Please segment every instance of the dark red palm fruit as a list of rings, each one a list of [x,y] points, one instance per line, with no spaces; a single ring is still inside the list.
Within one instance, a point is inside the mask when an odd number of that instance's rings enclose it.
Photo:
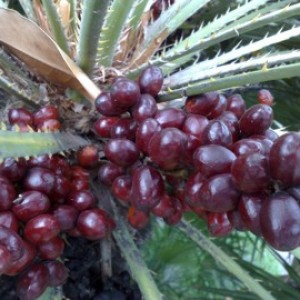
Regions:
[[[43,262],[46,267],[48,271],[49,275],[49,281],[48,286],[53,287],[55,287],[63,285],[66,281],[68,277],[69,271],[66,267],[62,262],[56,260],[52,260],[52,261]]]
[[[260,214],[262,203],[267,200],[267,195],[264,193],[259,193],[249,194],[243,193],[240,199],[239,206],[239,211],[244,224],[250,231],[257,235],[261,234],[260,218]]]
[[[134,163],[138,160],[140,154],[138,149],[135,144],[131,141],[126,139],[115,139],[108,141],[104,148],[105,157],[113,163],[121,167],[128,167]]]
[[[237,141],[232,145],[231,150],[236,156],[247,155],[251,153],[258,153],[263,155],[267,153],[266,152],[264,145],[258,140],[255,140],[250,138],[246,138],[238,141]]]
[[[255,141],[257,141],[261,143],[262,144],[265,151],[265,155],[268,156],[269,156],[270,151],[273,145],[273,142],[265,136],[262,134],[257,134],[249,137],[251,139]]]
[[[51,192],[50,197],[53,202],[58,203],[64,203],[65,201],[65,199],[71,191],[72,190],[72,185],[70,180],[63,176],[56,175],[55,178],[55,183],[54,187]]]
[[[219,94],[215,105],[208,115],[207,114],[207,118],[211,120],[216,118],[218,117],[226,110],[227,106],[227,101],[226,97],[220,94]]]
[[[269,105],[267,106],[272,106],[274,103],[274,98],[270,91],[266,89],[262,89],[258,91],[257,95],[257,99],[260,104]]]
[[[5,177],[4,176],[0,176],[0,200],[1,198],[0,205],[0,211],[5,211],[10,209],[13,203],[13,200],[16,198],[17,194],[15,189],[11,182]]]
[[[39,167],[35,167],[31,169],[30,169],[26,175],[23,181],[23,187],[25,191],[38,191],[43,193],[47,195],[50,195],[54,187],[55,183],[55,176],[54,172],[48,169]]]
[[[111,189],[111,191],[114,197],[124,202],[129,203],[130,201],[130,197],[132,182],[132,176],[127,174],[126,175],[122,175],[117,177],[113,182]]]
[[[187,135],[178,129],[176,128],[166,128],[158,132],[153,135],[149,143],[148,148],[149,158],[161,168],[165,170],[173,170],[182,166],[184,162],[187,143]]]
[[[186,112],[206,116],[208,116],[211,112],[216,106],[218,102],[219,97],[219,93],[215,92],[210,92],[208,93],[202,94],[195,96],[188,97],[185,103],[185,108]]]
[[[148,153],[148,148],[149,142],[152,136],[156,133],[160,131],[161,131],[161,127],[159,123],[154,119],[149,118],[141,122],[138,127],[136,133],[136,137],[135,141],[137,146],[139,150],[146,154]]]
[[[35,126],[38,126],[39,124],[44,122],[45,120],[54,119],[58,120],[59,118],[59,112],[56,106],[52,105],[46,105],[34,113],[33,117]]]
[[[162,177],[160,173],[155,169],[149,166],[143,166],[133,172],[132,180],[131,195],[131,201],[133,205],[136,209],[146,211],[150,210],[158,204],[160,200],[164,193],[164,185]]]
[[[71,168],[67,160],[63,157],[59,155],[53,155],[50,160],[48,168],[53,171],[56,175],[61,176],[65,176],[63,177],[69,178],[71,174]],[[46,165],[45,167],[47,168]]]
[[[39,167],[44,168],[50,169],[51,163],[51,159],[48,154],[44,154],[38,156],[32,157],[31,156],[27,163],[29,168]]]
[[[141,97],[139,101],[133,106],[131,110],[131,114],[134,120],[138,122],[140,122],[144,120],[149,118],[153,118],[156,114],[158,110],[157,104],[155,99],[149,94],[141,94]]]
[[[23,158],[18,159],[20,160],[16,160],[12,158],[7,158],[3,160],[3,161],[0,165],[0,176],[4,176],[12,182],[17,182],[21,180],[24,176],[26,172],[27,168],[27,163],[25,159]]]
[[[15,200],[11,210],[18,219],[25,222],[40,214],[45,213],[49,210],[51,204],[49,198],[44,194],[40,192],[36,191],[28,191],[19,195],[17,199]]]
[[[31,219],[25,224],[24,231],[24,238],[33,243],[33,244],[37,244],[48,241],[55,237],[59,234],[60,230],[59,222],[57,220],[52,214],[41,214]]]
[[[164,221],[169,225],[174,225],[178,223],[181,220],[183,212],[183,207],[181,201],[175,197],[172,197],[173,210],[173,214],[164,218]]]
[[[194,151],[202,145],[202,143],[198,138],[193,135],[189,134],[187,134],[187,143],[184,155],[184,164],[193,168],[193,157]]]
[[[107,162],[100,167],[98,173],[98,177],[99,181],[105,185],[110,187],[113,183],[114,180],[119,176],[123,175],[124,173],[124,169],[121,167],[111,162]]]
[[[89,180],[85,179],[76,178],[72,180],[71,179],[70,186],[70,190],[75,191],[80,191],[89,189],[90,185]]]
[[[24,243],[22,238],[17,233],[10,229],[4,227],[0,227],[0,245],[4,245],[12,256],[12,261],[15,261],[21,258],[24,253]]]
[[[84,179],[89,180],[90,175],[89,171],[84,168],[79,166],[80,165],[73,165],[71,169],[71,178],[74,179]]]
[[[17,108],[13,109],[9,109],[8,114],[8,118],[9,122],[11,125],[18,124],[22,124],[32,126],[33,124],[33,117],[32,113],[27,110],[23,108]]]
[[[246,110],[245,112],[240,119],[239,124],[240,130],[242,135],[247,137],[255,134],[259,134],[265,132],[270,126],[272,122],[273,118],[273,112],[271,107],[266,105],[261,104],[257,104]]]
[[[149,94],[154,97],[157,96],[160,91],[162,87],[163,81],[163,75],[162,71],[159,67],[153,66],[149,66],[141,72],[140,77],[139,75],[138,83],[140,87],[142,93]]]
[[[227,212],[227,215],[229,220],[231,224],[234,229],[240,231],[244,231],[248,230],[248,229],[244,223],[239,210],[237,209]]]
[[[259,135],[263,136],[268,139],[274,143],[279,137],[279,136],[275,131],[271,129],[268,129],[263,133]]]
[[[24,240],[23,241],[23,255],[19,259],[12,262],[10,267],[8,271],[4,274],[10,276],[14,276],[18,274],[24,270],[33,262],[36,257],[37,250],[36,250],[35,246],[28,242]]]
[[[228,127],[231,133],[232,137],[232,141],[235,142],[240,138],[239,122],[237,117],[233,112],[229,111],[224,111],[221,115],[216,118],[216,120],[219,120],[225,123]]]
[[[199,206],[206,210],[210,212],[218,212],[220,213],[227,212],[236,208],[239,202],[240,192],[237,188],[233,181],[231,174],[221,174],[211,177],[204,181],[201,187],[200,192],[201,197],[200,199]]]
[[[49,282],[49,274],[47,268],[41,263],[36,263],[31,266],[18,277],[16,287],[17,294],[20,300],[32,300],[36,299],[41,296],[48,286]]]
[[[124,119],[119,119],[111,128],[110,135],[112,139],[125,139],[134,140],[135,138],[137,127],[138,126],[136,121],[130,118],[122,118]]]
[[[96,198],[93,193],[89,190],[85,190],[81,191],[75,191],[71,193],[68,197],[66,203],[74,207],[79,211],[85,210],[94,207],[96,204]]]
[[[143,166],[144,166],[144,164],[141,160],[137,160],[136,162],[127,169],[127,173],[132,176],[133,172],[137,169]]]
[[[200,190],[202,186],[205,179],[205,178],[201,172],[196,172],[192,174],[191,174],[188,179],[185,186],[185,197],[184,199],[187,204],[193,208],[196,207],[201,207],[201,197]]]
[[[48,260],[59,258],[62,254],[64,249],[64,246],[65,244],[63,239],[57,236],[50,240],[39,244],[37,247],[37,248],[40,258]]]
[[[186,118],[186,114],[183,110],[176,108],[171,108],[173,107],[169,108],[166,108],[158,111],[154,117],[154,118],[161,126],[161,128],[171,128],[169,127],[181,129],[183,125]]]
[[[97,111],[101,114],[105,116],[118,116],[125,112],[126,112],[126,108],[123,108],[118,106],[112,101],[111,94],[107,92],[103,92],[96,98],[95,102],[95,106]]]
[[[62,231],[64,231],[72,229],[76,226],[76,222],[79,214],[79,211],[74,207],[70,205],[66,204],[60,204],[53,208],[52,213],[57,220],[59,224]]]
[[[0,227],[5,227],[15,232],[18,232],[19,227],[19,223],[17,218],[13,213],[12,211],[3,211],[1,212],[0,213]]]
[[[278,192],[268,197],[270,198],[263,202],[260,213],[260,217],[261,233],[264,238],[271,246],[277,250],[282,251],[290,251],[300,246],[300,209],[299,205],[295,199],[286,192]]]
[[[228,217],[227,213],[220,213],[210,212],[208,213],[207,214],[207,222],[208,230],[212,236],[217,237],[222,237],[226,236],[231,233],[231,232],[233,228],[228,218]]]
[[[212,144],[210,145],[202,146],[198,148],[194,151],[193,158],[193,164],[196,169],[201,172],[204,176],[209,177],[219,174],[225,173],[229,173],[231,170],[231,166],[233,162],[236,158],[236,156],[233,152],[228,149],[224,147],[219,145]]]
[[[204,130],[208,124],[209,122],[207,118],[205,116],[193,114],[189,114],[191,115],[188,115],[183,124],[182,129],[183,132],[189,135],[192,135],[202,142],[202,135]]]
[[[296,132],[290,132],[279,137],[274,143],[271,149],[270,154],[270,170],[272,178],[278,180],[287,186],[300,185],[300,158],[299,154],[300,146],[300,134]]]
[[[164,194],[160,199],[159,203],[154,207],[151,210],[152,213],[158,217],[164,218],[168,218],[169,217],[175,213],[175,209],[173,205],[174,199],[175,198],[171,196],[166,193],[164,193]]]
[[[266,156],[258,153],[249,153],[251,154],[239,156],[232,164],[231,172],[234,181],[238,187],[242,192],[250,193],[254,193],[262,191],[266,189],[270,183],[270,179],[269,162]]]
[[[202,141],[203,145],[212,144],[220,145],[225,147],[229,147],[232,145],[233,141],[232,135],[230,130],[228,126],[222,121],[218,120],[214,120],[209,122],[209,123],[204,130],[202,136]]]
[[[136,207],[132,206],[130,206],[128,210],[127,217],[127,219],[129,223],[133,228],[138,229],[143,229],[149,222],[149,214],[143,211],[138,210]]]
[[[226,110],[229,111],[233,112],[237,117],[239,120],[246,110],[246,104],[244,100],[240,94],[234,94],[228,97],[227,98],[227,106]]]
[[[119,117],[101,117],[95,122],[93,126],[93,130],[96,134],[98,136],[102,138],[110,138],[111,136],[110,134],[112,126],[119,120]]]
[[[0,276],[5,273],[10,269],[12,261],[12,256],[8,250],[4,245],[0,244]]]
[[[114,82],[111,87],[111,98],[113,103],[118,107],[122,107],[127,108],[131,107],[137,103],[140,100],[141,94],[139,85],[134,81],[126,78],[124,78]]]
[[[56,132],[60,130],[61,129],[61,125],[60,121],[59,121],[55,119],[48,119],[38,124],[37,129],[43,132]]]
[[[96,167],[98,163],[98,148],[94,145],[89,145],[87,146],[86,146],[77,151],[77,160],[78,164],[84,168],[89,169]]]
[[[82,237],[82,235],[80,231],[79,231],[77,227],[75,227],[69,230],[66,230],[66,232],[69,236],[74,237]]]
[[[89,240],[97,240],[106,237],[110,232],[110,226],[108,222],[108,218],[107,214],[104,210],[97,208],[92,208],[94,209],[90,209],[82,211],[79,215],[76,226],[79,231],[82,235],[85,238]]]

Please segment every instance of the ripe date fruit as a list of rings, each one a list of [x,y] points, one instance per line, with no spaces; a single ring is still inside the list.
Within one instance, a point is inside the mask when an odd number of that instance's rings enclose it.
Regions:
[[[140,100],[141,94],[139,85],[134,81],[130,80],[126,78],[122,78],[114,82],[111,88],[111,97],[112,101],[117,107],[121,107],[128,108],[132,106],[138,102]]]
[[[275,179],[280,181],[284,184],[289,186],[296,185],[300,185],[300,158],[299,154],[300,146],[300,134],[295,132],[290,132],[279,137],[274,143],[271,149],[270,154],[270,168],[271,176]]]
[[[260,219],[261,229],[262,235],[269,244],[276,249],[282,251],[289,251],[294,249],[300,245],[300,209],[299,205],[295,199],[286,192],[277,192],[268,199],[262,203],[260,214]]]
[[[164,194],[161,198],[159,203],[154,207],[152,208],[151,212],[155,215],[162,218],[168,218],[175,213],[175,209],[173,203],[175,201],[174,197],[169,196],[167,193],[164,193]]]
[[[29,190],[34,191],[38,191],[46,194],[49,195],[54,187],[55,183],[55,174],[51,170],[44,168],[38,167],[36,167],[29,170],[23,181],[23,186],[24,190],[29,191]]]
[[[196,96],[188,97],[185,104],[185,108],[186,112],[195,114],[199,114],[204,116],[208,116],[215,107],[217,105],[219,98],[219,93],[215,92],[208,92],[210,93],[201,94]]]
[[[67,281],[69,271],[62,262],[58,261],[46,261],[48,262],[44,262],[44,264],[46,267],[48,271],[49,275],[49,281],[48,285],[51,287],[54,287],[62,285]]]
[[[229,111],[233,112],[237,117],[239,120],[246,110],[246,104],[244,100],[240,94],[233,94],[227,98],[227,106],[226,110]]]
[[[43,131],[48,132],[46,131],[54,132],[59,131],[61,128],[61,124],[58,120],[54,119],[49,119],[42,122],[37,125],[37,129]]]
[[[137,127],[137,122],[134,120],[130,118],[121,118],[123,119],[119,119],[111,128],[110,135],[112,139],[125,139],[134,140],[135,138],[136,131]]]
[[[79,215],[77,222],[77,229],[78,229],[84,238],[91,240],[97,240],[105,237],[110,233],[111,229],[109,222],[109,218],[104,210],[97,208],[92,208],[94,209],[90,209],[82,211]]]
[[[103,117],[101,118],[100,118],[94,123],[93,128],[95,133],[100,137],[105,138],[109,138],[111,137],[110,132],[111,134],[111,129],[113,126],[119,119],[119,117]]]
[[[135,207],[139,210],[144,210],[146,211],[151,209],[156,206],[159,202],[164,192],[164,185],[163,180],[159,172],[153,168],[149,166],[144,166],[137,169],[133,172],[132,180],[131,195],[132,202]]]
[[[57,220],[52,214],[41,214],[29,220],[26,224],[24,228],[24,236],[26,239],[34,244],[37,244],[48,241],[55,237],[59,234],[60,230],[59,222]]]
[[[93,167],[97,166],[98,160],[98,148],[94,145],[90,145],[84,147],[77,152],[77,160],[79,165],[85,168],[93,168]]]
[[[10,252],[8,250],[4,245],[0,244],[0,275],[1,275],[7,272],[9,269],[11,265],[12,261],[12,256]]]
[[[73,229],[75,227],[79,212],[76,208],[70,205],[62,204],[60,204],[54,208],[52,213],[59,223],[60,227],[62,231]]]
[[[27,110],[23,108],[16,108],[14,109],[10,109],[8,112],[8,118],[9,122],[11,125],[18,124],[33,126],[33,115]]]
[[[38,298],[46,289],[49,283],[49,274],[47,268],[41,263],[36,263],[24,272],[17,280],[17,287],[16,285],[17,294],[21,300],[34,300]]]
[[[239,200],[240,195],[240,191],[236,187],[234,183],[230,174],[220,174],[212,177],[204,181],[201,187],[200,192],[201,197],[200,199],[199,206],[204,209],[211,212],[227,212],[236,208]]]
[[[163,128],[174,127],[180,129],[181,129],[186,118],[186,114],[181,109],[175,108],[164,108],[166,109],[159,110],[154,117],[161,126]]]
[[[257,101],[258,99],[259,103],[264,104],[270,106],[274,105],[273,104],[273,101],[274,99],[270,91],[266,89],[262,89],[258,91],[257,96]]]
[[[250,136],[255,134],[259,134],[265,132],[270,126],[272,122],[273,118],[273,112],[271,107],[267,105],[261,104],[257,104],[246,110],[245,112],[240,119],[239,124],[241,132],[242,135],[246,136]]]
[[[4,212],[0,212],[0,225],[1,227],[5,227],[15,232],[18,232],[19,227],[19,223],[17,218],[13,212],[11,211],[2,211]]]
[[[33,114],[34,122],[35,126],[37,126],[47,120],[51,119],[58,120],[59,118],[59,113],[57,107],[56,107],[53,105],[48,105],[41,108]]]
[[[226,97],[220,94],[219,94],[215,105],[207,116],[210,120],[214,119],[218,117],[226,110],[227,106],[227,101]]]
[[[24,176],[27,169],[27,163],[25,159],[23,158],[18,159],[20,160],[16,160],[12,158],[6,158],[0,165],[0,176],[4,176],[8,179],[13,182],[17,182],[21,180]]]
[[[105,145],[104,150],[106,157],[113,163],[122,167],[128,167],[133,164],[138,160],[140,154],[139,151],[136,146],[132,141],[125,139],[113,139],[115,140],[111,140]]]
[[[132,181],[132,176],[130,175],[120,175],[122,176],[118,176],[113,182],[111,189],[112,193],[116,198],[125,202],[129,202],[130,200],[130,196]]]
[[[112,185],[114,180],[119,176],[124,174],[124,172],[123,168],[113,163],[109,162],[107,162],[99,168],[98,174],[98,178],[101,182],[107,186],[111,186]]]
[[[188,179],[185,186],[185,195],[184,199],[187,204],[193,208],[196,207],[201,207],[201,195],[200,190],[205,179],[205,178],[201,172],[196,172],[192,174],[191,174]]]
[[[191,115],[188,115],[184,122],[182,129],[183,132],[194,136],[201,142],[202,142],[202,135],[204,130],[208,124],[209,122],[207,118],[203,116],[194,114],[189,114]]]
[[[96,110],[100,113],[105,116],[118,116],[125,112],[126,112],[126,108],[120,107],[114,102],[112,101],[111,94],[107,92],[103,92],[96,98],[95,103]]]
[[[237,209],[227,212],[227,216],[232,226],[235,230],[241,231],[245,231],[247,230],[246,226],[243,221],[240,213],[238,209]]]
[[[79,211],[85,210],[94,206],[95,206],[96,202],[96,198],[92,192],[88,190],[84,190],[82,191],[77,191],[73,192],[68,196],[67,203],[68,204],[75,208]]]
[[[136,207],[132,206],[128,209],[127,218],[127,219],[129,223],[133,228],[140,229],[144,228],[148,223],[149,221],[149,216],[146,212],[138,210]]]
[[[231,146],[231,145],[233,141],[231,132],[228,126],[222,121],[218,120],[214,120],[209,122],[209,123],[204,130],[202,136],[202,141],[204,145],[207,144],[214,144],[221,145],[225,147]]]
[[[207,221],[208,229],[212,236],[218,237],[222,237],[227,235],[231,232],[233,228],[228,217],[228,213],[217,213],[211,212],[207,214]]]
[[[231,173],[233,177],[235,182],[240,190],[247,193],[252,193],[259,192],[265,190],[268,186],[270,182],[270,177],[269,164],[268,159],[264,155],[257,153],[249,153],[251,154],[239,156],[232,164]]]
[[[183,133],[183,132],[176,128],[166,128],[158,132],[153,135],[149,143],[148,148],[149,157],[150,157],[152,161],[159,165],[162,169],[167,170],[172,170],[177,168],[181,166],[183,162],[187,143],[187,135]]]
[[[64,244],[64,240],[59,237],[54,237],[54,238],[50,240],[39,244],[38,247],[39,256],[43,259],[44,259],[48,260],[55,259],[61,256],[63,252],[65,243]]]
[[[16,195],[17,195],[14,187],[10,181],[5,177],[0,175],[0,200],[1,198],[0,205],[0,211],[4,211],[10,209],[10,208],[12,205],[13,201],[16,197]]]
[[[19,195],[17,199],[14,203],[12,209],[12,211],[17,218],[22,221],[27,221],[36,216],[46,212],[49,210],[50,206],[50,201],[48,197],[44,194],[40,192],[36,191],[28,191]]]
[[[139,102],[134,105],[131,110],[132,117],[137,121],[140,122],[148,118],[150,118],[154,117],[158,110],[156,102],[154,98],[149,94],[142,94]]]
[[[163,74],[160,68],[155,66],[150,66],[142,71],[139,77],[138,82],[142,93],[146,93],[152,95],[153,97],[157,96],[162,86],[163,82]]]
[[[194,165],[198,171],[200,171],[204,176],[209,177],[219,174],[226,173],[230,172],[232,163],[236,158],[235,154],[223,146],[211,144],[211,145],[202,146],[198,148],[194,151],[193,159]]]
[[[251,139],[249,138],[244,138],[246,139],[242,139],[234,143],[231,148],[232,152],[234,152],[236,156],[239,156],[247,154],[254,153],[266,154],[266,151],[264,145],[258,140]]]

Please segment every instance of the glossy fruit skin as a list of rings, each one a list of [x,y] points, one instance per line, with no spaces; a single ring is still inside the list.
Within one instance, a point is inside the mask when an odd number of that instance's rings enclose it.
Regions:
[[[164,187],[163,180],[159,172],[153,168],[149,166],[144,166],[137,169],[133,172],[132,180],[131,195],[131,199],[133,204],[138,210],[147,211],[151,209],[156,206],[159,202],[164,192]]]
[[[107,214],[104,210],[97,208],[92,208],[94,209],[90,209],[82,211],[79,215],[77,222],[77,227],[84,238],[91,240],[97,240],[106,237],[110,232],[110,228]]]
[[[202,141],[202,135],[204,130],[208,124],[209,122],[207,118],[201,115],[191,114],[187,116],[182,127],[182,131],[187,134],[188,134],[195,136],[201,143]]]
[[[56,206],[52,212],[55,218],[56,218],[59,223],[61,230],[64,231],[72,229],[76,226],[76,222],[79,214],[79,211],[74,207],[70,205],[65,204],[61,204],[57,206]]]
[[[112,126],[119,120],[119,117],[103,117],[101,118],[100,118],[94,123],[93,128],[97,136],[104,138],[109,138],[112,136],[110,135]]]
[[[23,124],[31,126],[33,125],[33,115],[27,110],[23,108],[16,108],[14,109],[10,109],[8,112],[8,118],[9,122],[11,125],[16,124]]]
[[[18,201],[13,204],[12,211],[18,219],[25,222],[38,215],[44,213],[48,211],[50,207],[50,201],[48,197],[44,194],[40,192],[36,191],[28,191],[23,193],[18,197]]]
[[[79,211],[85,210],[91,208],[96,205],[96,198],[93,193],[89,190],[84,190],[82,191],[76,191],[70,194],[67,200],[67,204],[75,208]]]
[[[114,82],[111,88],[111,98],[114,104],[119,107],[129,108],[135,104],[140,100],[141,94],[139,85],[134,81],[125,78],[121,78],[121,79]]]
[[[88,169],[96,167],[98,162],[98,148],[94,145],[91,145],[84,147],[77,152],[77,158],[78,164],[84,168],[86,168]]]
[[[213,108],[207,116],[210,120],[214,119],[218,117],[226,110],[227,106],[227,101],[226,97],[220,94],[219,93],[216,103]]]
[[[60,230],[59,222],[57,220],[52,214],[41,214],[29,220],[26,224],[24,230],[24,236],[26,239],[34,244],[38,244],[42,242],[46,242],[57,236],[59,234]]]
[[[46,242],[41,243],[38,245],[38,249],[39,255],[42,259],[51,260],[51,259],[55,259],[61,256],[63,252],[65,243],[64,244],[64,240],[59,237],[54,237],[54,238]]]
[[[273,112],[271,107],[263,104],[257,104],[246,110],[244,114],[242,116],[239,122],[240,128],[242,135],[246,136],[250,136],[255,134],[259,134],[265,132],[270,126],[273,119]]]
[[[137,122],[134,120],[130,118],[121,118],[123,119],[119,119],[111,128],[110,135],[112,139],[125,139],[134,140],[135,138],[136,131],[137,127]]]
[[[230,174],[221,174],[211,177],[202,183],[200,191],[201,198],[200,199],[201,208],[211,212],[221,212],[219,213],[227,212],[236,208],[239,200],[240,195],[240,191],[236,187]]]
[[[134,207],[136,206],[132,206],[128,209],[127,218],[127,219],[130,225],[134,228],[139,229],[143,229],[149,222],[149,217],[148,213],[139,210]]]
[[[149,143],[148,148],[149,158],[154,162],[160,167],[165,170],[172,170],[177,168],[181,166],[184,160],[184,156],[187,143],[187,136],[183,132],[176,128],[166,128],[158,132],[153,135]]]
[[[106,157],[113,163],[122,167],[128,167],[134,163],[138,160],[140,154],[139,151],[136,146],[132,141],[125,139],[113,139],[115,140],[111,140],[105,145],[104,150]]]
[[[25,159],[21,158],[17,160],[10,158],[6,158],[0,165],[0,176],[4,176],[12,182],[17,182],[21,180],[24,176],[26,172],[27,168],[27,163]]]
[[[227,216],[233,228],[234,229],[240,231],[246,231],[247,229],[246,225],[245,225],[240,213],[238,209],[237,209],[227,212]]]
[[[227,98],[227,106],[226,110],[229,111],[233,112],[237,117],[239,120],[246,110],[246,104],[244,100],[240,94],[233,94]]]
[[[146,93],[149,94],[154,97],[157,96],[162,86],[163,82],[163,74],[160,68],[155,66],[149,66],[149,67],[143,70],[140,75],[138,81],[140,88],[142,93]]]
[[[204,181],[206,179],[202,173],[200,172],[196,172],[192,174],[191,174],[188,179],[185,186],[185,195],[184,199],[187,204],[193,208],[195,208],[202,207],[201,200],[201,195],[200,191]]]
[[[188,97],[185,104],[185,108],[186,112],[195,114],[199,114],[204,116],[208,116],[217,104],[218,103],[219,93],[215,92],[208,92],[210,93],[201,94],[196,96]]]
[[[5,227],[15,232],[18,232],[19,227],[19,223],[17,218],[13,213],[12,211],[2,211],[4,212],[0,212],[0,227]]]
[[[164,128],[172,127],[176,128],[181,129],[186,118],[186,114],[181,109],[175,108],[164,108],[166,109],[159,110],[156,114],[154,118],[155,119],[156,119],[163,129]]]
[[[212,144],[220,145],[226,147],[228,147],[232,145],[233,141],[231,132],[229,128],[223,121],[218,120],[214,120],[209,122],[209,123],[203,131],[202,140],[203,145]]]
[[[294,249],[300,245],[300,209],[299,205],[296,200],[287,193],[283,192],[279,192],[272,195],[268,200],[263,202],[261,209],[260,215],[260,219],[261,229],[262,235],[269,244],[276,249],[282,251],[289,251]]]
[[[166,192],[161,198],[159,203],[154,207],[152,208],[151,212],[155,215],[162,218],[168,218],[175,213],[175,210],[173,202],[175,201],[174,197],[169,196]]]
[[[127,109],[117,106],[117,104],[116,103],[112,101],[111,94],[107,92],[103,92],[96,98],[95,103],[96,110],[100,113],[105,116],[118,116],[125,112],[126,110]]]
[[[266,151],[264,145],[258,140],[251,139],[249,138],[244,138],[246,139],[242,139],[234,143],[231,148],[232,152],[234,152],[236,156],[246,155],[252,153],[256,152],[254,153],[266,154]]]
[[[33,265],[28,269],[18,278],[16,290],[18,295],[21,300],[33,300],[38,298],[46,289],[48,285],[49,281],[49,276],[47,268],[41,263],[38,263]]]
[[[283,135],[276,140],[273,145],[270,152],[270,167],[271,175],[274,179],[278,180],[287,186],[298,185],[300,184],[300,174],[299,170],[300,166],[300,158],[299,154],[300,146],[300,134],[295,132],[291,132]]]
[[[125,201],[123,202],[128,202],[130,201],[130,197],[132,182],[132,177],[133,176],[125,174],[127,175],[122,175],[117,177],[113,182],[111,189],[113,196],[120,200]]]
[[[61,125],[60,121],[59,121],[55,119],[49,119],[42,122],[37,125],[37,129],[43,131],[48,132],[46,131],[54,132],[59,131],[61,129]]]
[[[38,111],[34,113],[33,118],[34,116],[34,122],[35,126],[37,126],[45,121],[50,119],[54,119],[58,120],[59,118],[59,112],[56,106],[52,105],[46,105],[38,110]]]
[[[230,131],[232,136],[232,141],[233,143],[239,140],[240,136],[239,123],[238,119],[234,113],[230,111],[225,111],[215,119],[225,123]]]
[[[12,205],[13,201],[16,197],[17,195],[14,187],[10,181],[5,177],[4,176],[0,176],[0,200],[1,198],[0,205],[0,211],[2,211],[9,210]]]
[[[119,176],[123,175],[124,173],[124,172],[123,168],[113,163],[109,162],[107,162],[99,168],[98,174],[98,178],[100,182],[107,186],[111,186],[112,185],[114,180]]]
[[[221,213],[209,212],[207,217],[207,221],[208,229],[211,235],[217,237],[222,237],[227,235],[231,232],[233,228],[228,217],[227,213]]]
[[[226,173],[230,172],[232,163],[236,158],[235,154],[228,149],[222,146],[218,145],[211,144],[197,148],[194,152],[193,159],[193,163],[197,170],[201,172],[204,176],[209,177],[219,174]]]
[[[0,227],[0,244],[5,246],[7,250],[8,250],[12,257],[12,261],[15,261],[21,258],[24,253],[24,243],[21,237],[15,232],[9,229],[4,227]]]
[[[274,105],[273,104],[273,101],[274,99],[270,91],[266,89],[262,89],[258,91],[257,96],[257,101],[258,99],[259,103],[264,104],[270,106]]]
[[[48,262],[44,262],[44,264],[46,267],[48,271],[49,275],[49,281],[48,286],[53,287],[59,286],[64,284],[66,281],[67,280],[69,271],[63,263],[59,261],[46,261]]]
[[[247,193],[252,193],[259,192],[265,190],[268,186],[270,182],[270,177],[269,164],[268,160],[265,156],[258,153],[249,153],[251,154],[239,156],[232,164],[231,173],[235,182],[240,190]]]
[[[39,167],[35,167],[35,168],[30,169],[28,173],[25,177],[23,181],[23,188],[27,191],[38,191],[48,195],[50,194],[54,186],[55,182],[55,176],[54,172],[53,172],[48,169]]]
[[[244,224],[250,231],[260,236],[261,232],[260,219],[260,215],[261,207],[264,201],[267,201],[267,195],[263,193],[253,193],[251,194],[243,193],[240,199],[239,206],[239,211]]]
[[[12,256],[10,252],[8,250],[4,245],[0,244],[0,275],[1,275],[7,272],[9,269],[11,265],[12,261]]]
[[[132,116],[136,121],[140,122],[148,118],[150,118],[154,117],[158,110],[156,102],[154,98],[149,94],[142,94],[140,100],[132,107],[131,112]]]

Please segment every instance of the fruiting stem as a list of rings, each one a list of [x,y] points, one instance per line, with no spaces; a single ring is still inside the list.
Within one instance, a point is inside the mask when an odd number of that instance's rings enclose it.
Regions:
[[[176,227],[183,232],[203,249],[209,253],[215,259],[224,266],[227,270],[233,274],[242,282],[254,293],[258,295],[261,299],[268,300],[275,300],[275,298],[262,286],[250,276],[230,257],[212,242],[203,234],[196,228],[191,225],[188,221],[182,220]]]
[[[111,251],[111,239],[112,238],[108,237],[100,241],[101,260],[102,280],[104,282],[106,282],[108,278],[110,278],[112,275],[112,270]]]

